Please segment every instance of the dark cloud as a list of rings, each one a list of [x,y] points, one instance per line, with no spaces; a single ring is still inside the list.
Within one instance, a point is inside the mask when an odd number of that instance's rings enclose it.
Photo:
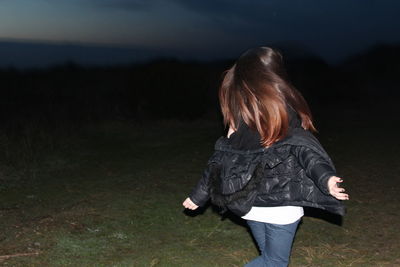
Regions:
[[[150,9],[155,5],[158,0],[87,0],[90,4],[95,6],[107,8],[113,8],[129,10],[145,10]]]
[[[375,0],[321,0],[317,1],[305,0],[215,0],[211,1],[185,0],[174,0],[181,6],[204,17],[213,22],[213,26],[220,29],[226,33],[244,38],[259,40],[297,40],[301,42],[312,43],[317,47],[326,45],[334,49],[345,42],[349,43],[372,42],[379,40],[393,39],[400,28],[399,14],[400,10],[400,1],[392,0],[379,1]]]
[[[397,15],[400,11],[400,1],[392,0],[379,1],[377,0],[334,0],[336,1],[324,0],[315,1],[307,0],[216,0],[209,1],[205,0],[201,1],[195,0],[175,0],[175,2],[187,9],[215,20],[219,22],[227,22],[237,24],[242,23],[249,24],[253,26],[264,26],[269,23],[296,23],[291,27],[296,27],[298,23],[316,25],[321,22],[325,26],[329,23],[340,26],[342,24],[352,22],[357,25],[365,25],[396,18],[398,23],[398,17]]]
[[[315,5],[311,5],[311,1],[293,0],[288,1],[282,0],[271,0],[267,1],[263,0],[255,0],[251,1],[241,0],[221,0],[207,1],[185,0],[175,0],[175,2],[188,9],[201,14],[217,18],[222,20],[233,21],[240,21],[250,23],[256,23],[274,21],[281,19],[291,19],[293,14],[295,16],[301,10],[301,14],[308,14],[307,9],[316,7]]]

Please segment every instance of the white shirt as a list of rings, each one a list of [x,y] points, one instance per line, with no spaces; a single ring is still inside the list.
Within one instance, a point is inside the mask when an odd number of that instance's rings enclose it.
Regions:
[[[303,207],[295,206],[288,206],[266,207],[254,207],[254,205],[247,214],[242,217],[243,219],[275,224],[289,224],[293,223],[302,217],[304,213]]]

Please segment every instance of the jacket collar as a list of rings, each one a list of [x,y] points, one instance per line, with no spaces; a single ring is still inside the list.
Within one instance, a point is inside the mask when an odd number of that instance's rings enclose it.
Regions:
[[[229,138],[221,138],[219,149],[224,149],[222,148],[238,151],[245,151],[260,152],[266,150],[261,144],[261,138],[259,134],[256,130],[251,129],[242,119],[236,132],[232,133]],[[289,117],[289,127],[288,136],[284,140],[288,138],[291,134],[292,135],[294,130],[301,128],[301,119],[297,113],[292,107],[288,106],[287,108]],[[283,140],[282,141],[276,143],[281,143]]]

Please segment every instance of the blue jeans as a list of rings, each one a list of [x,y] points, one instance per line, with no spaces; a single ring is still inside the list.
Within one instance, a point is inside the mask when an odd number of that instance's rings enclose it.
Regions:
[[[300,219],[295,222],[290,224],[282,225],[259,222],[248,220],[247,222],[256,241],[260,251],[262,254],[244,266],[247,267],[284,267],[288,266],[292,244]]]

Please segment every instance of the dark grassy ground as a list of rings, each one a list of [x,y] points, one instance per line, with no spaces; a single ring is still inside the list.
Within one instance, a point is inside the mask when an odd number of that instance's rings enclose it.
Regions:
[[[115,122],[93,125],[73,134],[59,134],[43,146],[38,146],[31,139],[12,148],[3,144],[0,196],[0,265],[7,266],[241,266],[257,255],[256,247],[242,221],[231,218],[222,219],[211,207],[193,213],[184,212],[181,204],[199,177],[216,140],[223,130],[216,122],[198,121],[188,123],[169,121],[150,124],[135,124],[127,122]],[[338,226],[338,219],[310,210],[300,226],[294,243],[290,266],[400,266],[400,216],[398,211],[400,182],[399,119],[394,116],[384,117],[362,112],[338,110],[333,107],[318,116],[319,138],[336,163],[339,175],[343,177],[351,199],[347,203],[347,214]],[[23,256],[18,253],[32,253]]]

